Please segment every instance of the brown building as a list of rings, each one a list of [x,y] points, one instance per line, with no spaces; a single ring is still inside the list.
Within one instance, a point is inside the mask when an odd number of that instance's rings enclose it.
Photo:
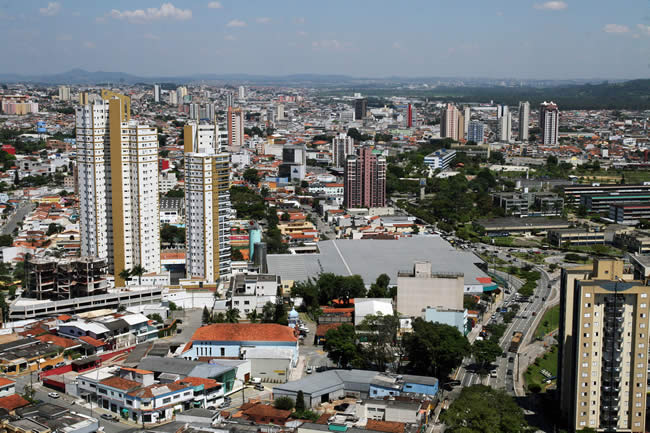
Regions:
[[[569,430],[573,432],[588,428],[599,430],[625,432],[645,432],[648,342],[648,308],[650,288],[643,281],[633,280],[631,275],[625,273],[622,260],[596,260],[593,265],[563,269],[561,286],[560,341],[558,382],[562,415],[568,420]]]

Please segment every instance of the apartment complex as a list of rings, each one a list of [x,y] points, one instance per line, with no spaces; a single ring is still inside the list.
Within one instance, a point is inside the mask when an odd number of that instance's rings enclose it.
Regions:
[[[519,134],[518,136],[520,141],[527,142],[529,138],[529,130],[530,104],[527,100],[519,103]]]
[[[355,120],[362,120],[366,117],[367,113],[368,106],[367,103],[367,98],[359,96],[355,98],[354,105]]]
[[[452,104],[448,104],[446,108],[442,110],[440,126],[440,138],[450,138],[455,141],[458,141],[464,138],[465,126],[464,115],[460,113],[460,112],[456,106]]]
[[[539,126],[541,130],[541,143],[545,145],[558,145],[559,127],[559,110],[557,105],[552,102],[544,102],[540,105],[539,120]]]
[[[343,167],[348,155],[354,154],[354,139],[348,136],[344,133],[340,133],[339,135],[334,137],[332,141],[332,165],[335,167]]]
[[[89,257],[85,257],[66,259],[58,259],[51,257],[44,258],[30,258],[26,260],[26,296],[40,300],[48,299],[53,300],[69,299],[94,295],[106,294],[108,289],[106,260]]]
[[[629,279],[632,275],[625,275],[623,261],[611,260],[596,260],[593,265],[563,269],[561,282],[559,371],[558,382],[562,415],[568,419],[570,431],[577,431],[587,428],[608,431],[631,432],[645,432],[645,426],[648,355],[648,307],[650,288],[642,281]]]
[[[158,201],[158,141],[156,128],[140,124],[130,118],[130,97],[104,90],[100,101],[76,108],[77,169],[80,201],[81,256],[93,256],[108,260],[109,272],[115,275],[116,286],[123,285],[124,281],[119,275],[120,271],[140,265],[149,273],[160,273],[160,235]]]
[[[186,265],[188,278],[194,278],[212,282],[218,281],[221,276],[230,272],[230,226],[229,217],[231,208],[229,190],[230,163],[228,154],[220,152],[217,128],[213,125],[193,122],[186,125],[184,130],[186,227],[186,244],[187,248]]]
[[[504,105],[498,107],[497,111],[498,121],[498,126],[499,140],[503,142],[510,142],[512,137],[511,138],[512,124],[512,117],[508,106]]]
[[[227,113],[228,141],[229,150],[236,152],[242,148],[244,144],[244,113],[242,109],[229,106]]]
[[[365,208],[386,207],[386,160],[383,156],[375,154],[371,148],[364,147],[358,150],[358,155],[352,155],[347,158],[345,167],[344,186],[344,205],[348,208]]]
[[[469,141],[473,141],[478,144],[484,144],[485,138],[485,126],[482,122],[476,121],[472,121],[468,123],[467,140]]]

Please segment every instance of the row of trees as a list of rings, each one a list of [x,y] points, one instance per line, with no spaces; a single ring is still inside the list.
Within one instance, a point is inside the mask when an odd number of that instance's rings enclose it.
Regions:
[[[341,304],[348,305],[351,299],[357,297],[366,297],[366,290],[363,280],[359,275],[345,276],[336,275],[332,273],[322,273],[316,279],[312,278],[306,281],[296,283],[292,289],[292,296],[303,297],[303,305],[308,311],[313,312],[317,311],[321,305],[327,305],[337,299]]]
[[[247,319],[252,323],[275,323],[284,325],[288,325],[288,314],[282,300],[278,300],[275,304],[269,301],[264,305],[261,313],[258,313],[256,309],[247,314]],[[202,313],[202,321],[204,324],[215,323],[238,323],[240,316],[240,310],[232,307],[223,312],[214,313],[205,306]]]

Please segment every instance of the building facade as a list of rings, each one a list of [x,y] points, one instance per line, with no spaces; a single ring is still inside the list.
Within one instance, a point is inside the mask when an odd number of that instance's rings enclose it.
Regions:
[[[343,167],[345,164],[348,155],[354,154],[354,139],[350,137],[343,133],[338,134],[340,135],[334,137],[332,141],[332,165],[335,167]]]
[[[446,108],[442,110],[441,116],[440,129],[440,138],[450,138],[455,141],[459,141],[459,135],[458,137],[460,114],[458,108],[452,104],[448,104]],[[463,127],[464,129],[464,122]]]
[[[344,205],[348,208],[365,208],[386,207],[386,160],[383,156],[374,154],[371,148],[365,147],[358,150],[358,155],[352,155],[348,156],[345,166],[344,187]]]
[[[433,273],[431,262],[416,262],[412,271],[402,271],[398,273],[397,286],[397,313],[411,317],[424,317],[427,307],[461,310],[463,309],[464,283],[464,275],[460,273]]]
[[[519,103],[519,132],[518,136],[519,140],[523,142],[527,142],[529,138],[530,104],[527,100]]]
[[[140,124],[130,119],[130,99],[126,96],[103,90],[101,99],[98,103],[77,107],[76,113],[77,170],[80,200],[80,224],[82,256],[94,256],[107,259],[110,273],[114,273],[117,286],[125,284],[119,273],[139,265],[148,273],[160,273],[160,231],[158,201],[158,141],[156,128]]]
[[[230,211],[231,207],[229,191],[230,183],[230,168],[229,155],[220,151],[217,128],[213,125],[207,124],[189,123],[184,130],[185,164],[186,243],[187,248],[186,267],[188,278],[198,278],[212,283],[230,272],[231,264],[230,225]]]
[[[643,281],[627,279],[632,276],[624,274],[624,262],[616,260],[596,260],[593,265],[562,270],[561,292],[559,371],[558,382],[562,414],[568,419],[570,431],[577,431],[587,428],[606,431],[633,432],[645,432],[645,427],[648,356],[648,302],[650,289]]]
[[[441,170],[446,170],[451,164],[455,158],[456,154],[456,150],[441,149],[428,155],[424,159],[424,164],[432,170],[440,169]]]
[[[244,144],[244,114],[242,109],[229,106],[227,113],[228,139],[228,149],[235,152],[240,151]]]
[[[471,121],[468,126],[467,139],[469,141],[473,141],[478,144],[484,144],[485,130],[485,126],[482,122],[476,121]]]
[[[554,146],[558,144],[559,130],[559,110],[557,105],[552,102],[544,102],[540,105],[539,122],[539,126],[541,130],[541,143],[545,145],[552,145]]]

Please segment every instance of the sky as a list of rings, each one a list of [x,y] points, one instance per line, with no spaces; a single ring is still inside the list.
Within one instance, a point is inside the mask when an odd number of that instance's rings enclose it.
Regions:
[[[340,74],[358,77],[467,77],[545,79],[606,78],[615,79],[650,78],[650,2],[646,0],[387,0],[264,0],[174,1],[0,0],[0,73],[17,73],[35,75],[63,72],[75,68],[97,71],[125,72],[143,76],[168,76],[207,73],[224,74],[285,75],[301,73]]]

